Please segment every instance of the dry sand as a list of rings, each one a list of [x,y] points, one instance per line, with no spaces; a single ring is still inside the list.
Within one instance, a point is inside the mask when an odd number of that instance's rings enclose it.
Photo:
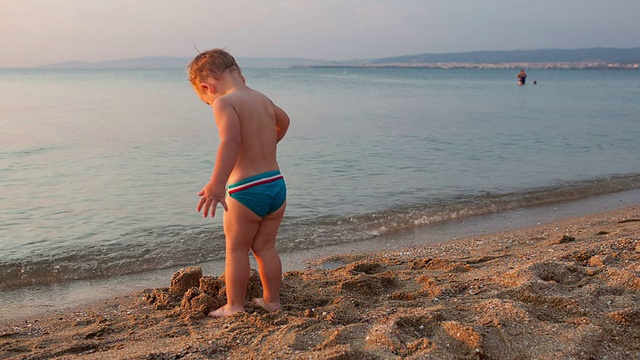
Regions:
[[[0,358],[33,359],[264,359],[635,359],[640,359],[640,205],[595,215],[563,220],[542,226],[456,240],[398,251],[331,257],[324,264],[343,264],[336,268],[324,270],[322,266],[285,273],[282,291],[283,309],[275,314],[247,305],[247,312],[226,319],[214,319],[203,316],[203,311],[222,302],[219,278],[204,276],[203,290],[213,296],[198,295],[200,290],[189,290],[185,300],[171,294],[168,289],[154,289],[122,296],[97,304],[40,317],[0,325]],[[249,297],[259,295],[259,286],[255,279],[250,285]],[[177,281],[171,289],[180,292]]]

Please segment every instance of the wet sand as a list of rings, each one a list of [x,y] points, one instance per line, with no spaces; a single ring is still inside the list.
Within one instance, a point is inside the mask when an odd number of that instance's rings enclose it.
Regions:
[[[305,270],[286,272],[283,280],[281,312],[270,313],[247,302],[247,312],[229,318],[211,319],[203,313],[225,301],[218,274],[197,274],[175,278],[170,292],[171,278],[166,279],[166,287],[136,292],[92,304],[31,318],[4,322],[0,326],[0,358],[33,359],[63,358],[68,359],[256,359],[261,358],[294,359],[640,359],[640,209],[639,205],[592,215],[558,220],[544,225],[492,234],[485,234],[392,251],[332,256]],[[259,284],[255,278],[250,285],[248,297],[259,296]],[[196,284],[201,290],[191,289],[184,295],[179,294]]]

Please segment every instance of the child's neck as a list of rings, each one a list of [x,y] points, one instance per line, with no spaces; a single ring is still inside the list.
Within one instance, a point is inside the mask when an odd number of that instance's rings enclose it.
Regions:
[[[219,89],[222,94],[227,94],[230,92],[240,89],[247,88],[243,78],[239,72],[234,71],[232,72],[225,72],[222,78],[221,85],[217,85]]]

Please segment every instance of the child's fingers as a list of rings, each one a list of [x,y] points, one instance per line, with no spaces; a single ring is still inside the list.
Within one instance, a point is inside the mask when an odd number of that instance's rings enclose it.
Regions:
[[[211,214],[212,219],[215,215],[217,204],[220,202],[214,199],[207,199],[206,203],[205,204],[205,210],[204,217],[207,217],[208,215],[209,210]]]
[[[216,207],[219,202],[223,207],[225,212],[228,211],[228,208],[225,200],[218,201],[210,198],[201,197],[199,201],[196,209],[198,212],[202,211],[205,218],[209,216],[209,212],[211,213],[211,217],[215,216]]]
[[[212,219],[215,215],[216,208],[217,202],[215,201],[211,201],[208,206],[210,208],[211,214]],[[206,218],[206,215],[205,216]]]
[[[214,212],[214,208],[212,205],[212,201],[209,199],[207,199],[204,206],[204,210],[203,215],[205,218],[208,216],[210,210],[213,217]]]
[[[203,213],[203,217],[207,217],[209,212],[209,209],[211,205],[211,200],[208,199],[204,197],[201,197],[199,201],[196,209],[198,212],[202,211]]]
[[[200,212],[202,208],[206,201],[206,198],[200,198],[199,203],[198,201],[197,209],[196,207],[197,212]]]

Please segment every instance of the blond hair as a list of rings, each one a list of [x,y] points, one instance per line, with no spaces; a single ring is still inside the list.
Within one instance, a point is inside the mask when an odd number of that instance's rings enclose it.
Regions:
[[[238,72],[240,69],[233,56],[223,49],[212,49],[200,53],[195,57],[187,67],[189,76],[189,80],[193,86],[197,86],[201,81],[207,78],[212,78],[218,81],[224,71],[230,68],[236,67]]]

